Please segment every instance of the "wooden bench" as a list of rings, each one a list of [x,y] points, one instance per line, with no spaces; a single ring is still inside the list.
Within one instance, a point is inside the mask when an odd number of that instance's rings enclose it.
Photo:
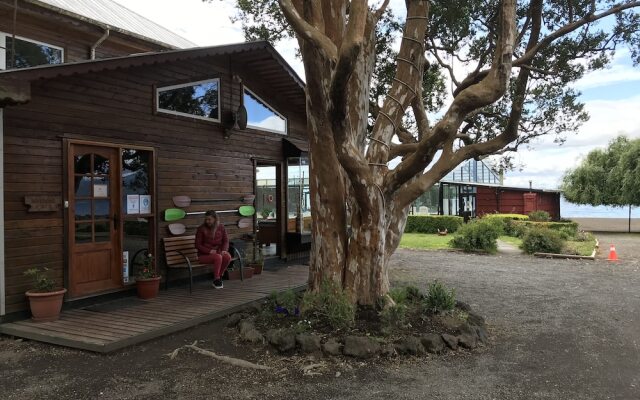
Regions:
[[[188,268],[189,272],[190,292],[192,292],[193,282],[193,269],[196,268],[210,266],[210,264],[201,264],[198,260],[197,250],[195,246],[195,235],[190,235],[186,236],[172,237],[162,238],[165,252],[165,258],[167,266],[167,274],[164,288],[168,288],[169,278],[169,271],[174,268]],[[230,264],[234,263],[238,263],[240,267],[240,275],[242,280],[242,271],[244,264],[243,260],[239,251],[230,244],[229,251],[232,257]]]

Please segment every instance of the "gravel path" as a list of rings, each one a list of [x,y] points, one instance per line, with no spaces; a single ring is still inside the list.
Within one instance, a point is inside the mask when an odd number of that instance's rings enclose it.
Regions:
[[[640,235],[599,235],[603,248],[614,242],[622,261],[614,264],[605,261],[545,260],[519,255],[482,256],[443,251],[433,252],[399,250],[393,258],[391,276],[395,285],[413,284],[422,287],[437,279],[457,289],[458,298],[471,304],[474,310],[485,316],[491,332],[491,344],[472,352],[462,351],[429,357],[365,362],[337,359],[318,369],[320,376],[306,376],[301,371],[301,365],[319,362],[298,357],[284,359],[258,352],[248,346],[235,346],[232,334],[224,330],[224,321],[214,322],[110,355],[103,356],[28,342],[0,341],[0,399],[54,398],[59,399],[93,398],[118,399],[368,399],[571,399],[640,399]],[[165,356],[174,348],[201,339],[203,347],[270,365],[274,370],[263,372],[240,370],[185,350],[174,361]]]

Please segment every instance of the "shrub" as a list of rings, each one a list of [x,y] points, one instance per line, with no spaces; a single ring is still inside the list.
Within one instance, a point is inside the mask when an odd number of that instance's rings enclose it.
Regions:
[[[383,331],[388,332],[396,328],[401,328],[405,326],[406,322],[407,306],[404,304],[394,304],[396,305],[389,306],[382,309],[379,314],[380,320],[383,326]]]
[[[528,215],[520,214],[507,214],[495,213],[493,214],[486,214],[482,217],[485,218],[496,218],[506,220],[529,220],[529,216]]]
[[[529,216],[522,214],[497,214],[485,214],[482,218],[489,221],[498,220],[502,221],[502,231],[504,235],[516,237],[520,237],[524,233],[518,231],[516,223],[518,221],[529,221]]]
[[[300,295],[291,289],[280,292],[273,291],[270,295],[267,300],[269,306],[266,311],[269,317],[274,312],[279,315],[288,316],[299,316],[299,306],[301,302]]]
[[[55,281],[48,277],[49,269],[45,267],[41,268],[31,268],[25,271],[24,270],[24,275],[32,279],[32,291],[41,293],[52,292],[55,286]]]
[[[450,243],[453,247],[461,249],[465,251],[485,251],[491,253],[495,253],[497,250],[497,239],[500,235],[501,232],[495,224],[482,220],[477,221],[471,222],[463,226],[457,231],[455,236]]]
[[[329,326],[333,329],[346,329],[353,325],[355,318],[355,306],[350,302],[346,293],[334,283],[329,281],[322,281],[320,288],[317,292],[306,292],[303,297],[302,302],[302,312],[305,318],[311,318]]]
[[[435,281],[429,285],[427,294],[424,303],[425,307],[428,311],[437,312],[446,311],[454,309],[456,302],[456,294],[455,289],[448,289],[445,284]]]
[[[407,220],[405,231],[407,233],[425,233],[434,234],[439,232],[437,231],[446,229],[450,233],[456,232],[459,227],[463,224],[463,218],[458,216],[438,215],[410,215]]]
[[[579,231],[575,236],[574,238],[575,240],[580,242],[595,241],[595,237],[592,233],[583,231]]]
[[[564,241],[558,232],[544,227],[534,227],[529,229],[523,238],[522,248],[526,253],[531,254],[536,252],[553,253],[560,253],[564,246]]]
[[[575,230],[570,226],[561,226],[556,230],[560,236],[563,240],[572,240],[575,238],[576,234]]]
[[[406,286],[408,287],[392,288],[389,292],[389,297],[397,304],[405,304],[414,303],[420,301],[423,297],[418,288],[414,286]]]
[[[529,218],[530,221],[539,222],[547,222],[551,220],[550,215],[547,211],[541,210],[535,210],[537,211],[533,211],[528,214]]]
[[[522,238],[530,228],[537,227],[541,227],[546,228],[557,231],[561,230],[561,229],[565,231],[565,234],[570,234],[570,237],[574,237],[577,233],[578,229],[578,224],[575,222],[545,222],[523,221],[512,221],[513,229],[515,236]]]

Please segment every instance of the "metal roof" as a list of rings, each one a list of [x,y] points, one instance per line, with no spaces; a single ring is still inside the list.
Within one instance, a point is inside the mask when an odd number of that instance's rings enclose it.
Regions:
[[[173,48],[183,48],[196,47],[197,45],[148,19],[111,0],[25,0],[28,2],[55,11],[98,25],[107,25],[112,28],[116,28],[125,32],[161,43]]]

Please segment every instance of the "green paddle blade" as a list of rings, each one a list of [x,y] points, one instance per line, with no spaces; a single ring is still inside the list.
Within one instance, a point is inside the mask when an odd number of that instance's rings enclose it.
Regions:
[[[176,221],[181,219],[185,217],[186,213],[184,210],[174,208],[170,208],[165,210],[165,221]]]
[[[238,213],[243,216],[251,216],[255,214],[255,209],[253,206],[249,205],[243,205],[245,206],[240,206],[238,210]]]

